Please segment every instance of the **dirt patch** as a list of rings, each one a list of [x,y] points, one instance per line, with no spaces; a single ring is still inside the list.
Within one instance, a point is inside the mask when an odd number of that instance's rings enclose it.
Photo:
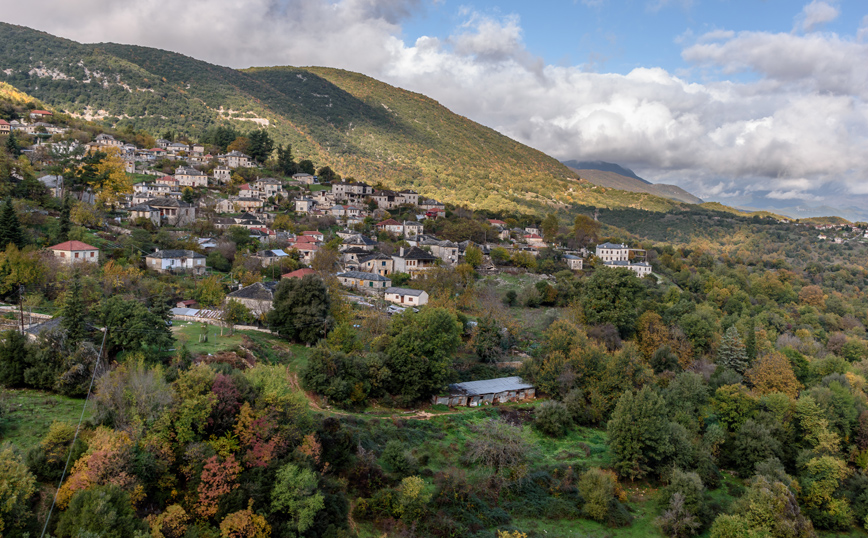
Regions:
[[[497,407],[501,420],[513,426],[521,426],[526,423],[529,423],[533,421],[533,409],[518,409],[506,407]]]

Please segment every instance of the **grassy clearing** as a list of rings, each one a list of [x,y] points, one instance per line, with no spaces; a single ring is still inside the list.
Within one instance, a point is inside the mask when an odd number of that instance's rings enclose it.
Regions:
[[[194,354],[214,354],[224,351],[236,349],[240,346],[250,349],[256,355],[258,360],[273,364],[285,364],[294,372],[300,372],[306,365],[311,349],[303,345],[289,343],[272,334],[251,330],[237,330],[231,336],[228,329],[224,328],[222,337],[220,326],[206,324],[208,342],[199,342],[200,337],[203,333],[202,324],[189,322],[178,322],[173,331],[179,344],[185,344],[190,352]]]
[[[47,432],[51,424],[55,421],[77,424],[86,400],[70,398],[65,396],[29,389],[8,389],[0,391],[0,399],[6,407],[8,413],[2,435],[0,435],[0,443],[11,442],[25,451],[40,442]],[[85,421],[91,417],[91,406],[89,405],[85,415]]]
[[[313,184],[308,187],[310,191],[310,192],[325,191],[329,191],[331,190],[331,186],[327,186],[319,184]]]

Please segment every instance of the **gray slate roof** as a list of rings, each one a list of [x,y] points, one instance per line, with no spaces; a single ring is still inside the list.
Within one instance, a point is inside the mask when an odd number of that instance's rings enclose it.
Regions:
[[[597,245],[597,248],[614,249],[626,249],[630,248],[626,245],[622,244],[616,244],[607,242],[602,244]]]
[[[339,277],[351,278],[363,280],[367,280],[380,282],[391,281],[388,277],[382,276],[378,274],[359,271],[349,271],[336,275]]]
[[[414,296],[418,297],[425,291],[421,290],[418,290],[406,288],[394,287],[390,287],[385,290],[385,294],[397,294],[409,296]]]
[[[436,257],[426,251],[421,249],[417,247],[411,247],[409,251],[405,251],[403,256],[397,256],[404,259],[421,260],[427,260],[432,261],[437,259]]]
[[[147,257],[152,258],[164,259],[173,258],[205,258],[205,256],[191,250],[174,249],[170,250],[161,250],[147,255]]]
[[[260,282],[258,282],[228,294],[227,297],[236,298],[271,301],[273,300],[273,288]]]
[[[521,378],[517,376],[493,379],[459,383],[453,384],[449,386],[451,392],[470,396],[490,394],[495,394],[508,391],[516,391],[534,388],[533,385],[524,383]]]

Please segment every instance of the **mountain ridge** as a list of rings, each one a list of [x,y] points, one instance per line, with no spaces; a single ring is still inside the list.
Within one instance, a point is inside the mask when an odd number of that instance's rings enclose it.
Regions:
[[[178,53],[139,46],[107,43],[82,44],[23,27],[0,23],[0,82],[5,82],[57,108],[75,115],[94,114],[106,127],[143,129],[157,135],[168,130],[194,137],[210,127],[226,124],[245,131],[265,123],[278,143],[291,144],[295,155],[312,160],[317,166],[328,165],[346,177],[394,188],[412,188],[427,196],[476,209],[540,213],[576,211],[574,206],[625,207],[661,211],[679,208],[679,203],[646,192],[604,192],[574,181],[576,174],[554,158],[456,114],[429,97],[397,88],[358,73],[322,67],[259,67],[237,70],[204,62]]]

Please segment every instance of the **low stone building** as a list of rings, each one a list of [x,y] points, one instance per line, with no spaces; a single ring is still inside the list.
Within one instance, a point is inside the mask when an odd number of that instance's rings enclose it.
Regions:
[[[522,381],[519,376],[459,383],[449,385],[449,394],[445,396],[432,396],[432,403],[453,406],[465,406],[474,407],[482,405],[525,400],[535,398],[535,387]]]
[[[153,253],[146,255],[146,268],[163,273],[181,273],[188,272],[197,275],[203,275],[206,269],[206,256],[191,250],[174,249],[170,250],[157,250]]]
[[[428,293],[423,290],[418,290],[406,288],[390,287],[385,290],[384,299],[390,302],[406,306],[421,306],[427,304],[429,299]]]

